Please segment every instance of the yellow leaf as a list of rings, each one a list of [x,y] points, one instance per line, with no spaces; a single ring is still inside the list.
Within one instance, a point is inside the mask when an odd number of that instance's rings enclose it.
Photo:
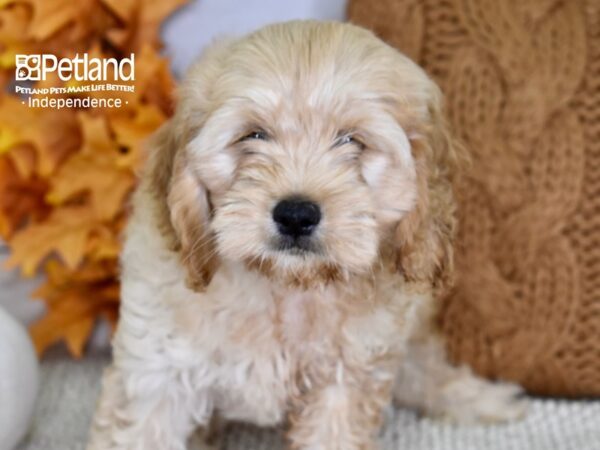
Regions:
[[[131,20],[137,6],[139,6],[139,0],[101,0],[105,5],[119,17],[119,19],[125,22],[129,22]]]
[[[122,226],[111,224],[113,226],[99,228],[90,239],[87,246],[86,253],[92,262],[98,262],[106,260],[116,260],[119,255],[121,247],[121,242],[120,237]]]
[[[14,165],[16,170],[22,179],[28,179],[33,175],[36,164],[36,154],[35,150],[31,144],[19,144],[12,147],[9,153],[7,153],[7,157],[10,158]]]
[[[81,298],[76,293],[72,293],[65,296],[64,300],[56,305],[41,319],[30,327],[30,332],[38,354],[40,354],[47,348],[61,339],[65,337],[66,330],[82,321],[85,322],[89,320],[97,306],[94,302],[89,302]],[[77,345],[77,342],[72,343]],[[76,331],[82,331],[81,329]]]
[[[39,353],[43,352],[50,345],[63,339],[74,356],[80,356],[92,330],[97,317],[105,317],[113,323],[117,313],[119,294],[119,287],[114,275],[117,264],[116,261],[93,263],[86,261],[75,270],[70,270],[54,260],[50,260],[45,266],[48,275],[46,282],[35,291],[34,298],[44,298],[48,308],[48,314],[32,326],[31,333]]]
[[[48,214],[48,209],[43,200],[44,195],[47,190],[47,184],[43,181],[36,177],[24,177],[20,175],[12,162],[6,157],[0,157],[0,236],[5,239],[9,238],[18,227],[25,221],[35,222],[44,217]]]
[[[52,181],[52,188],[46,199],[53,205],[60,205],[70,199],[76,194],[83,192],[90,192],[92,200],[92,206],[98,218],[108,220],[114,218],[121,208],[126,195],[134,186],[134,177],[131,171],[119,167],[118,162],[121,155],[118,146],[111,138],[104,118],[100,116],[96,117],[82,113],[79,116],[83,134],[83,145],[81,151],[70,157],[62,166]]]
[[[69,23],[76,20],[80,13],[80,3],[89,0],[51,0],[28,0],[33,9],[33,17],[29,29],[29,33],[32,38],[42,40],[47,38]]]
[[[75,269],[69,269],[56,259],[50,259],[44,265],[46,276],[46,281],[33,292],[32,297],[45,300],[51,309],[54,304],[64,301],[67,293],[87,291],[79,296],[82,298],[95,299],[101,298],[103,302],[114,302],[114,294],[106,289],[119,284],[114,276],[118,265],[117,259],[107,261],[95,262],[86,260]]]
[[[32,53],[33,47],[27,36],[27,31],[29,20],[29,12],[26,5],[16,4],[8,8],[0,10],[0,49],[0,67],[6,69],[15,68],[15,55]]]
[[[18,134],[13,130],[9,128],[3,128],[5,129],[0,128],[0,155],[6,153],[14,146],[19,142],[20,142],[20,138]]]
[[[56,252],[69,268],[75,268],[81,261],[85,253],[86,245],[90,235],[98,225],[96,217],[88,207],[66,207],[54,210],[46,220],[42,223],[31,225],[15,234],[10,241],[11,253],[5,267],[12,268],[19,266],[24,276],[33,276],[41,261]]]
[[[35,142],[36,138],[32,136],[31,124],[36,122],[38,115],[35,110],[30,109],[23,105],[17,97],[6,95],[1,99],[0,106],[0,143],[0,153],[5,153],[18,143]]]
[[[112,43],[116,45],[123,50],[138,52],[144,46],[149,46],[155,49],[159,48],[160,44],[159,39],[159,33],[162,22],[176,9],[187,3],[187,0],[136,0],[136,5],[132,6],[133,0],[103,0],[115,14],[128,24],[127,28],[119,30],[111,30],[108,36]]]
[[[13,96],[5,95],[0,102],[0,140],[4,138],[9,153],[12,147],[21,144],[32,144],[37,154],[36,163],[36,172],[43,177],[49,176],[62,161],[69,154],[77,148],[80,140],[76,118],[73,111],[67,110],[56,111],[51,109],[45,110],[37,110],[23,105],[19,99]]]
[[[143,152],[143,146],[148,138],[167,118],[160,109],[153,105],[145,105],[141,104],[133,111],[133,117],[129,113],[111,116],[109,119],[111,127],[114,131],[116,140],[120,148],[126,152],[119,159],[117,163],[119,167],[135,169],[140,168]]]
[[[64,339],[71,354],[77,358],[81,358],[84,347],[95,323],[95,319],[92,315],[81,319],[68,326],[64,331]]]
[[[137,32],[134,39],[134,48],[139,48],[143,45],[151,45],[157,48],[159,41],[159,32],[162,22],[177,9],[187,3],[187,0],[167,0],[163,1],[147,0],[141,0],[139,23],[137,28]]]
[[[148,45],[143,45],[140,52],[136,55],[136,87],[135,94],[138,102],[144,101],[155,105],[165,112],[170,112],[172,105],[172,101],[171,94],[174,89],[174,84],[169,69],[168,62],[157,53],[153,48]]]

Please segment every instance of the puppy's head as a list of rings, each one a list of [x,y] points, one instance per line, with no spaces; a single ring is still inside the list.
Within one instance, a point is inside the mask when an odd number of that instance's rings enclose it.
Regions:
[[[285,282],[309,285],[371,272],[376,264],[401,271],[405,277],[435,281],[442,278],[451,259],[449,240],[453,228],[452,201],[445,171],[454,154],[439,114],[439,91],[419,67],[365,30],[346,24],[307,22],[294,22],[267,27],[241,40],[224,43],[208,51],[191,71],[180,92],[180,103],[174,119],[160,133],[148,174],[161,206],[166,231],[170,227],[194,288],[204,288],[221,260],[233,260]]]

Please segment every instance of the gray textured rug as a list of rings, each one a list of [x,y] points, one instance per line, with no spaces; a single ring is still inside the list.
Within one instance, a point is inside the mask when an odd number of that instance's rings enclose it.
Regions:
[[[412,412],[403,410],[394,410],[381,434],[382,449],[388,450],[600,450],[600,401],[580,402],[533,400],[531,410],[527,418],[519,423],[496,426],[457,427],[444,423],[421,418]],[[45,359],[42,369],[42,386],[31,432],[19,450],[80,450],[84,448],[91,416],[99,389],[99,382],[102,370],[108,360],[108,356],[97,356],[77,362],[68,359],[61,352],[56,352]],[[231,428],[226,440],[225,450],[274,450],[283,448],[281,436],[275,431],[258,429],[239,425]]]

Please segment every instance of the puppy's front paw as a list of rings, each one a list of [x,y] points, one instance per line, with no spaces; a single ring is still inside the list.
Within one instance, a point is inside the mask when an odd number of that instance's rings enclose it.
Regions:
[[[459,424],[496,423],[517,420],[525,416],[529,402],[522,396],[523,390],[517,385],[509,383],[488,381],[470,374],[451,381],[441,388],[440,401],[429,411],[432,415],[446,419]]]

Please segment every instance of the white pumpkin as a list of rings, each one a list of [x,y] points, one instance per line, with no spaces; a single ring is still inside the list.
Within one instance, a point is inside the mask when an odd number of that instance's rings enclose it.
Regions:
[[[38,390],[39,378],[38,360],[30,339],[24,327],[0,307],[0,450],[12,450],[23,437],[28,429],[33,411]]]

